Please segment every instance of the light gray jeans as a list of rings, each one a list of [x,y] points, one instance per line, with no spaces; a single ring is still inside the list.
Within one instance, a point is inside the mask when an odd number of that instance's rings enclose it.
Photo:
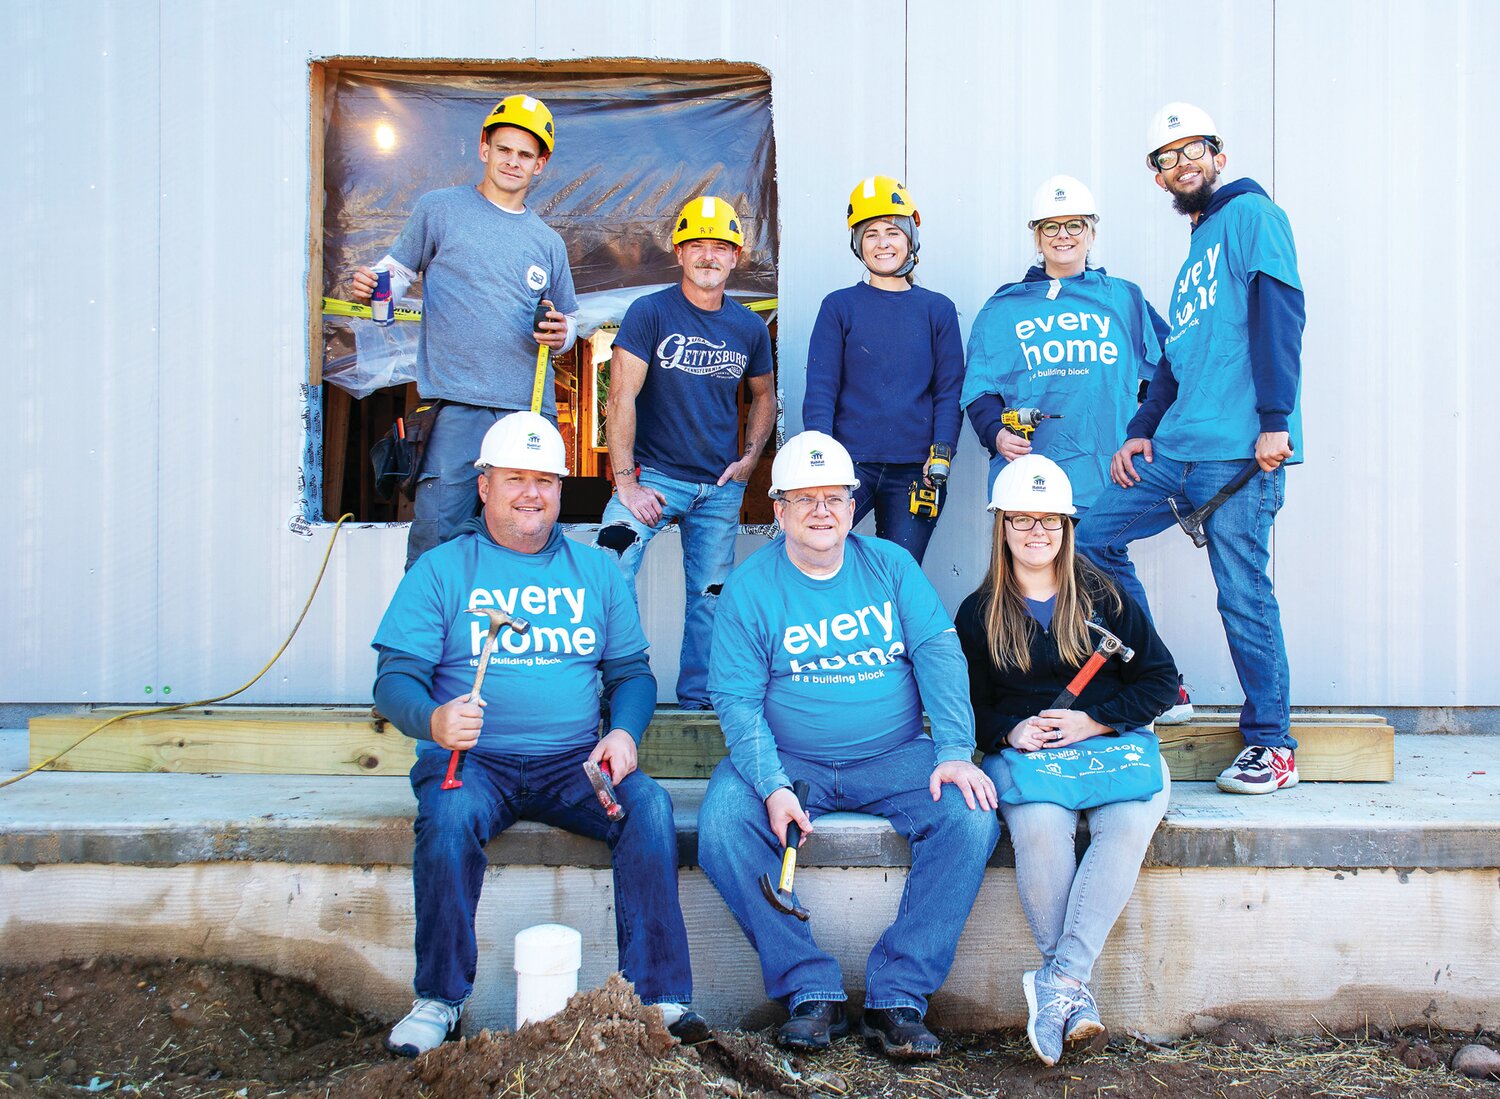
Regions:
[[[1018,890],[1025,915],[1045,963],[1070,978],[1086,984],[1109,933],[1133,891],[1147,847],[1167,808],[1172,780],[1163,765],[1164,788],[1148,801],[1119,802],[1082,810],[1089,826],[1089,846],[1080,861],[1075,846],[1079,812],[1048,803],[1001,804],[1000,810],[1010,834],[1015,853]],[[1009,765],[1000,753],[985,756],[981,765],[1001,793],[1013,786]]]

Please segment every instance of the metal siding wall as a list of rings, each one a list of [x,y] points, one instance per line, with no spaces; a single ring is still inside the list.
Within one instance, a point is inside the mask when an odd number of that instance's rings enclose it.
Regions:
[[[1291,488],[1301,505],[1281,524],[1277,576],[1290,617],[1295,679],[1307,702],[1373,701],[1440,706],[1500,705],[1500,677],[1485,656],[1490,614],[1500,600],[1500,559],[1493,473],[1500,464],[1500,378],[1493,366],[1492,309],[1479,292],[1493,267],[1494,218],[1481,199],[1500,172],[1500,154],[1489,132],[1500,115],[1500,88],[1484,67],[1500,37],[1500,10],[1491,4],[1450,1],[1431,4],[1284,3],[1277,6],[1277,197],[1294,218],[1309,312],[1303,397],[1311,458]]]
[[[0,565],[8,579],[0,593],[0,621],[5,622],[0,698],[20,701],[138,699],[156,679],[158,648],[157,569],[158,361],[158,42],[156,10],[30,2],[8,5],[0,54],[0,93],[7,104],[4,144],[11,154],[0,181],[13,334],[8,367],[9,429],[0,434],[0,454],[12,490],[1,494],[8,513]]]
[[[290,627],[321,557],[326,527],[307,540],[287,527],[299,508],[308,178],[307,61],[324,56],[725,59],[761,63],[772,73],[782,228],[780,350],[787,432],[799,430],[806,344],[821,296],[858,278],[841,217],[849,186],[874,170],[906,175],[925,217],[922,280],[955,299],[966,328],[989,293],[1029,263],[1026,203],[1039,180],[1061,170],[1086,179],[1103,205],[1099,258],[1162,303],[1184,251],[1186,230],[1141,163],[1145,119],[1170,97],[1201,101],[1227,131],[1231,174],[1257,177],[1288,210],[1298,237],[1310,312],[1304,392],[1310,462],[1292,473],[1275,559],[1299,704],[1500,704],[1497,676],[1471,660],[1500,576],[1487,476],[1500,453],[1485,415],[1500,405],[1475,298],[1482,216],[1466,196],[1497,167],[1493,144],[1472,140],[1500,105],[1473,52],[1500,30],[1489,6],[1239,3],[1198,9],[1190,25],[1154,2],[1006,5],[665,3],[433,4],[204,5],[168,0],[159,6],[19,4],[0,58],[20,171],[1,182],[16,222],[20,330],[16,428],[3,445],[18,478],[16,533],[0,552],[13,580],[0,601],[15,647],[0,676],[0,697],[14,701],[143,700],[142,686],[172,684],[174,700],[227,689],[256,669]],[[404,529],[347,530],[302,637],[249,701],[356,701],[369,697],[371,633],[400,575]],[[1203,554],[1169,532],[1136,553],[1164,632],[1203,702],[1238,702]],[[989,544],[980,448],[966,427],[952,501],[928,556],[928,570],[951,609],[977,582]],[[676,535],[648,552],[640,587],[664,698],[674,681],[683,593]],[[1440,211],[1470,231],[1424,233]],[[1415,429],[1395,427],[1415,403],[1424,416]]]
[[[1144,136],[1149,117],[1167,100],[1202,102],[1230,136],[1233,175],[1251,174],[1269,185],[1272,124],[1272,11],[1270,1],[1201,8],[1191,23],[1166,17],[1158,4],[1075,1],[1045,5],[972,5],[961,23],[929,5],[911,7],[909,81],[908,180],[924,219],[921,279],[955,300],[966,334],[980,308],[998,285],[1019,279],[1036,256],[1027,224],[1032,193],[1044,179],[1059,172],[1077,176],[1093,190],[1102,210],[1096,257],[1113,274],[1136,282],[1161,310],[1187,248],[1188,222],[1174,212],[1145,164]],[[1180,534],[1168,531],[1131,549],[1157,623],[1200,702],[1238,704],[1243,700],[1223,637],[1206,555]],[[992,521],[985,509],[987,455],[966,423],[949,503],[924,564],[950,610],[978,585],[988,561]]]

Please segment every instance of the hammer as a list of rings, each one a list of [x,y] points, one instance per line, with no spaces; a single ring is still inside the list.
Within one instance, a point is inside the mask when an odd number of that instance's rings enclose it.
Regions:
[[[530,622],[493,609],[470,607],[467,612],[478,615],[488,615],[489,627],[486,640],[480,655],[474,683],[468,700],[475,703],[479,702],[481,686],[501,628],[508,624],[517,635],[523,635],[530,630]],[[454,749],[451,754],[446,776],[441,784],[443,791],[462,787],[461,777],[463,754],[461,750]]]
[[[810,912],[797,904],[793,895],[793,885],[798,847],[793,837],[794,830],[798,827],[795,821],[789,821],[786,827],[779,886],[773,886],[769,874],[763,874],[760,879],[761,890],[768,902],[780,912],[792,915],[804,922],[810,920]],[[806,801],[810,790],[809,783],[804,780],[797,780],[793,786],[793,792],[799,805],[805,809]]]
[[[1125,663],[1131,661],[1135,655],[1134,650],[1125,645],[1119,638],[1102,626],[1092,621],[1087,621],[1086,626],[1101,635],[1095,650],[1067,686],[1052,704],[1051,709],[1069,709],[1097,672],[1111,656],[1118,654]]]
[[[1208,517],[1227,500],[1243,487],[1260,468],[1257,460],[1252,457],[1237,474],[1206,503],[1185,516],[1180,511],[1174,497],[1168,497],[1169,505],[1178,523],[1189,536],[1197,548],[1204,548],[1209,540],[1203,527]]]

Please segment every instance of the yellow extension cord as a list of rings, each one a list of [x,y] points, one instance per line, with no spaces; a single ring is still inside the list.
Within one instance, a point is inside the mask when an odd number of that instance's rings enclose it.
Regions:
[[[339,517],[332,532],[313,586],[291,631],[273,656],[250,680],[234,690],[215,697],[165,706],[131,710],[113,716],[97,725],[68,747],[19,774],[0,782],[0,789],[18,782],[55,762],[97,733],[110,725],[128,718],[161,714],[222,702],[247,690],[263,677],[283,654],[297,633],[309,610],[326,571],[333,547],[344,522],[355,517],[350,513],[345,513]]]

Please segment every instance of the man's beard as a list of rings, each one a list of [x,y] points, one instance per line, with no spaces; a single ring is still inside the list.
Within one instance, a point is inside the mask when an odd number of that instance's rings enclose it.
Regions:
[[[1204,170],[1199,186],[1189,192],[1172,191],[1174,208],[1179,214],[1194,218],[1203,213],[1212,201],[1218,173],[1210,176],[1209,170]]]

